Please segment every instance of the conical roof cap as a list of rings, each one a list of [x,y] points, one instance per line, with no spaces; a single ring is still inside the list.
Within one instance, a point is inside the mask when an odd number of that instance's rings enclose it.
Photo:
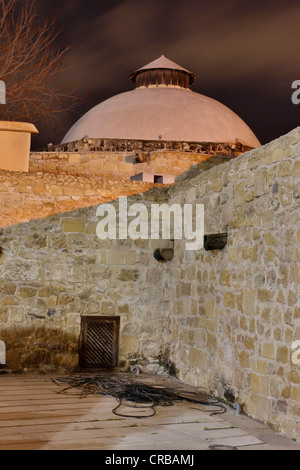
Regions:
[[[161,57],[155,60],[144,66],[132,73],[129,77],[131,81],[134,81],[136,76],[140,72],[147,70],[156,69],[167,69],[181,71],[186,72],[191,78],[191,82],[192,84],[196,82],[196,77],[193,73],[179,65],[162,55]]]

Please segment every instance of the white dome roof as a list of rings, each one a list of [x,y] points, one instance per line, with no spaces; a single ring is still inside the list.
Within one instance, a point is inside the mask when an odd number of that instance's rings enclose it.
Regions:
[[[241,144],[254,148],[260,146],[260,143],[249,127],[231,110],[215,100],[191,91],[188,86],[195,82],[196,78],[192,73],[163,56],[132,74],[129,78],[137,84],[134,90],[117,95],[97,105],[82,117],[69,131],[61,143],[67,143],[79,140],[85,137],[94,138],[145,140],[155,140],[197,142],[234,143],[237,139]],[[146,87],[140,85],[146,85],[146,75],[150,81]],[[180,79],[179,74],[184,74]]]
[[[259,147],[260,143],[251,130],[244,121],[228,108],[217,101],[189,90],[170,88],[141,88],[117,95],[97,105],[76,122],[64,138],[62,143],[71,142],[81,139],[86,136],[92,138],[122,139],[184,141],[191,142],[234,142],[237,138],[242,144],[252,147]]]

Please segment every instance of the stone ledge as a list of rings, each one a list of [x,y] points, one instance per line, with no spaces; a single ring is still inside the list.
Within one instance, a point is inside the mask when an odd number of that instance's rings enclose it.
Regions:
[[[169,141],[158,140],[158,141],[137,140],[127,139],[119,139],[83,138],[83,139],[69,143],[52,146],[48,148],[48,151],[53,152],[69,152],[84,151],[91,152],[104,151],[123,152],[142,151],[165,150],[171,150],[197,153],[214,155],[218,154],[233,157],[252,149],[252,148],[244,145],[238,142],[231,143],[229,142],[222,143],[208,142],[191,142]]]

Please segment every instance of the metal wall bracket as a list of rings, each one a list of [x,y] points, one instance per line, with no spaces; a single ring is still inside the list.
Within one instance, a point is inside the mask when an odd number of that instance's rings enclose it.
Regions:
[[[207,251],[217,250],[221,250],[227,245],[228,235],[227,233],[218,233],[220,234],[216,234],[206,235],[204,237],[204,249]]]

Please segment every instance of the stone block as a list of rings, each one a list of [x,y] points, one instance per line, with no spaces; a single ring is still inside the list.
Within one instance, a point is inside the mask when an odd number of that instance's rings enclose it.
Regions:
[[[64,218],[63,221],[63,232],[83,232],[84,230],[84,223],[82,219],[68,218]]]
[[[274,293],[273,291],[269,291],[265,289],[258,289],[258,300],[261,302],[265,302],[272,301],[274,297]]]
[[[31,298],[35,296],[37,294],[37,290],[33,288],[27,287],[23,287],[18,290],[18,295],[23,298]]]
[[[139,271],[135,269],[121,269],[119,273],[118,278],[121,281],[126,282],[133,281],[137,281],[139,277]]]
[[[278,348],[277,346],[277,351],[276,360],[280,363],[287,363],[289,359],[289,351],[287,347],[285,346],[279,346]]]
[[[232,310],[235,306],[235,296],[234,294],[230,292],[226,292],[224,296],[223,301],[225,307],[232,308]]]
[[[136,263],[136,261],[137,255],[135,250],[129,250],[126,252],[125,259],[125,264],[128,265],[135,265]]]
[[[9,315],[9,321],[12,323],[23,323],[24,321],[24,311],[22,307],[14,307],[16,308],[12,308]]]
[[[226,270],[220,270],[219,278],[220,284],[229,287],[230,285],[230,272]]]
[[[265,168],[261,168],[256,172],[254,182],[254,193],[255,197],[257,197],[261,196],[266,193],[267,189],[267,169]]]
[[[276,352],[274,343],[264,343],[263,346],[262,356],[265,358],[269,359],[273,359],[275,358],[275,354]]]
[[[286,177],[291,175],[292,168],[293,164],[291,160],[282,160],[278,165],[277,176],[280,177]]]
[[[292,195],[287,192],[287,191],[282,188],[280,188],[279,191],[279,199],[281,203],[282,207],[283,206],[289,205],[292,201]]]
[[[255,338],[249,336],[245,336],[244,341],[245,348],[249,350],[253,350],[254,352],[255,348],[255,344],[256,344]]]
[[[250,363],[249,356],[248,352],[244,351],[242,351],[239,356],[239,360],[240,366],[244,368],[248,368],[250,367]]]
[[[271,245],[277,246],[279,245],[279,241],[277,237],[272,233],[270,232],[266,232],[264,236],[266,245]]]
[[[269,362],[258,359],[257,362],[257,366],[256,368],[257,372],[261,374],[266,375],[268,374],[268,363]]]
[[[110,315],[110,316],[115,314],[116,307],[115,304],[109,301],[103,301],[101,305],[101,314],[106,315]]]
[[[285,153],[283,148],[274,148],[274,145],[273,148],[271,146],[266,152],[264,159],[264,164],[271,164],[279,161],[285,157]]]
[[[28,260],[15,260],[13,261],[9,261],[5,264],[4,273],[6,280],[17,281],[15,280],[22,281],[32,281],[36,280],[39,276],[41,270],[41,266],[38,261]]]
[[[189,357],[189,363],[191,367],[194,367],[202,370],[206,370],[206,353],[205,351],[201,351],[193,347],[190,348]]]
[[[205,297],[204,312],[206,317],[209,318],[214,318],[215,316],[215,299],[213,296],[207,295]]]
[[[255,393],[253,393],[248,401],[248,404],[247,409],[250,414],[255,416],[257,417],[259,416],[261,420],[268,420],[270,415],[270,411],[269,410],[270,406],[270,402],[268,398],[262,396]]]
[[[14,295],[16,291],[16,286],[13,284],[4,284],[3,289],[3,294],[10,295]],[[0,286],[0,290],[1,292],[1,288]]]
[[[148,283],[152,285],[154,285],[157,280],[158,282],[161,278],[161,271],[157,268],[148,268],[146,272],[146,283]]]
[[[296,178],[300,178],[300,161],[296,161],[294,164],[292,172],[292,176]]]
[[[299,402],[300,402],[300,389],[299,385],[297,388],[297,386],[293,386],[292,389],[292,395],[291,393],[292,400]]]
[[[140,341],[138,337],[136,336],[123,334],[121,335],[120,344],[120,355],[127,358],[133,355],[137,355],[139,353]]]
[[[127,252],[126,250],[115,248],[111,248],[113,249],[108,250],[108,255],[107,257],[109,266],[110,265],[124,265],[125,263],[126,256]]]
[[[222,177],[220,176],[216,177],[214,177],[211,184],[211,190],[217,192],[221,191],[223,187]]]
[[[245,190],[245,186],[243,182],[242,182],[235,185],[234,193],[235,195],[235,204],[238,205],[239,205],[245,202],[246,196]]]
[[[260,376],[256,374],[252,373],[251,376],[251,389],[255,392],[260,393]]]
[[[81,156],[77,154],[70,154],[69,157],[69,163],[72,164],[76,164],[76,165],[80,163],[81,159]]]
[[[244,311],[246,315],[248,315],[252,316],[256,314],[256,305],[257,291],[254,289],[245,289],[244,294]]]
[[[47,280],[54,281],[65,281],[69,276],[70,272],[68,266],[65,264],[61,264],[58,259],[53,258],[51,258],[46,261],[45,279]]]

